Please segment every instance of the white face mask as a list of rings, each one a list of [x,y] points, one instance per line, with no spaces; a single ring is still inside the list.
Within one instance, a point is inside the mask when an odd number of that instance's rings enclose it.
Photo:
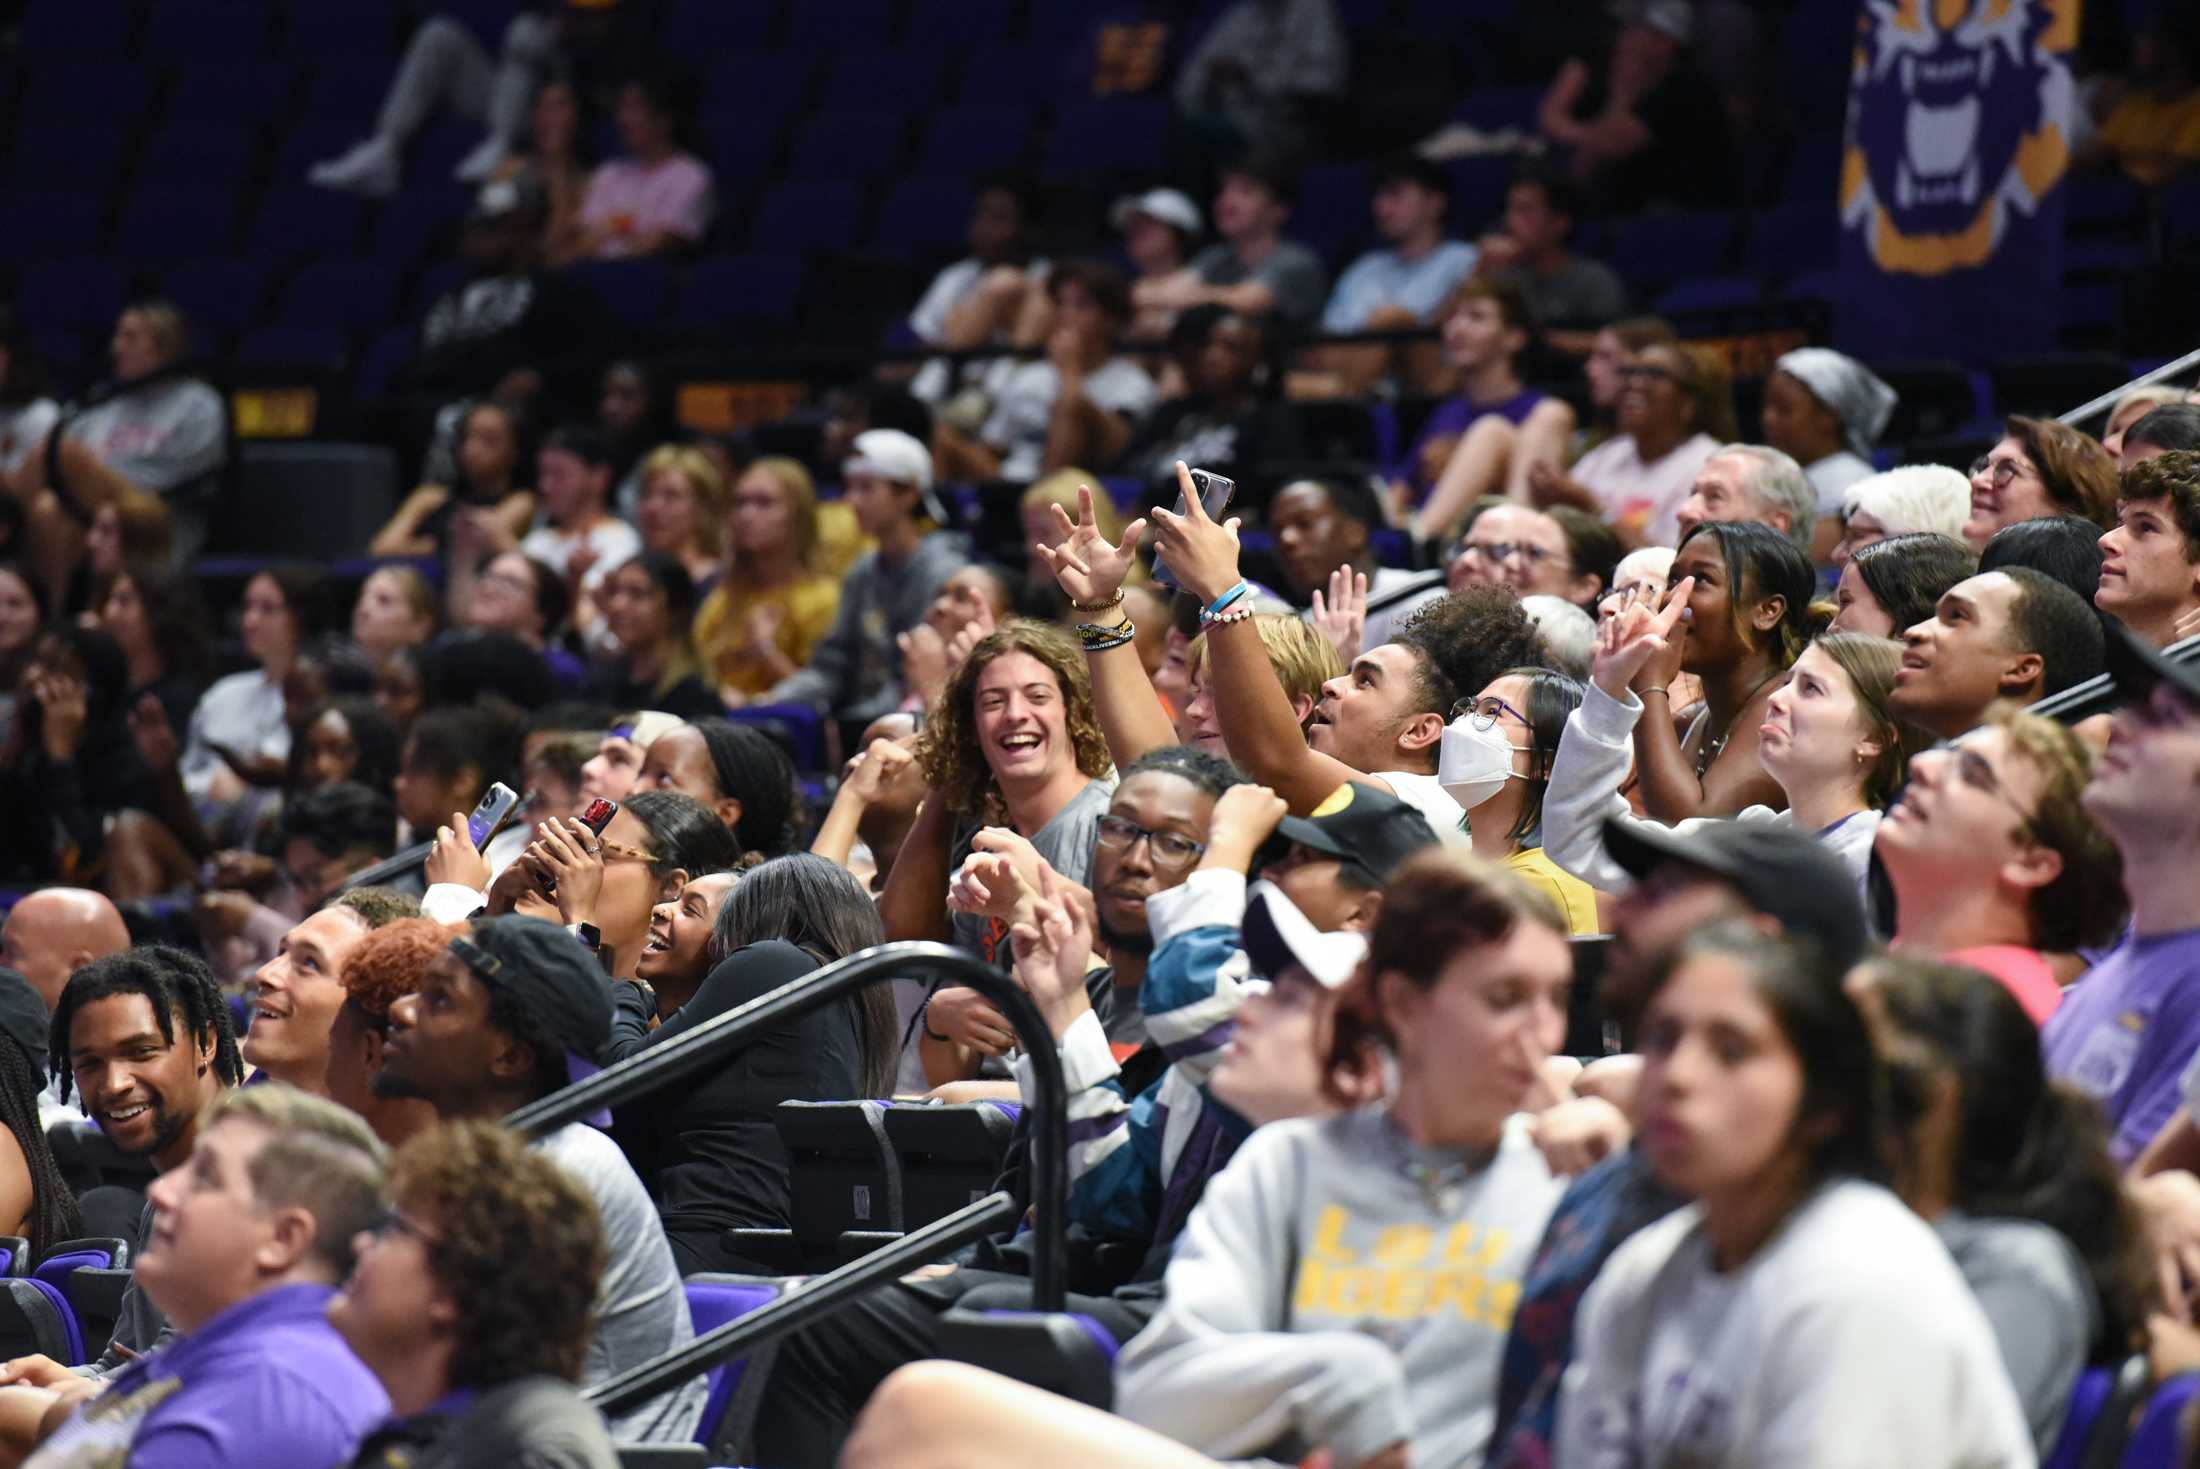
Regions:
[[[1473,715],[1465,715],[1446,726],[1441,735],[1438,781],[1442,789],[1456,800],[1462,808],[1471,811],[1501,790],[1507,780],[1518,777],[1512,766],[1517,749],[1495,725],[1485,731],[1473,728]]]

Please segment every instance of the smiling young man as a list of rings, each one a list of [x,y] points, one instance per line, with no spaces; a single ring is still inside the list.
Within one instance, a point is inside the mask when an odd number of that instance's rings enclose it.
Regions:
[[[2121,474],[2116,527],[2099,538],[2104,558],[2094,604],[2154,647],[2162,647],[2200,630],[2200,450],[2161,453],[2133,464]]]
[[[1873,846],[1895,894],[1894,949],[1969,964],[2001,979],[2036,1021],[2046,1021],[2063,996],[2045,955],[2111,941],[2124,910],[2116,851],[2080,801],[2093,766],[2087,745],[2058,721],[2003,707],[1989,711],[1984,724],[1946,746],[1916,755],[1903,792],[1881,821]]]
[[[278,1084],[228,1093],[208,1108],[186,1161],[164,1172],[148,1193],[158,1221],[133,1267],[134,1284],[175,1323],[179,1336],[119,1371],[104,1386],[59,1374],[40,1384],[58,1396],[47,1422],[59,1420],[64,1404],[88,1403],[65,1419],[27,1463],[45,1469],[124,1462],[147,1469],[206,1469],[247,1463],[329,1467],[346,1462],[363,1433],[389,1411],[381,1385],[328,1325],[325,1314],[335,1286],[350,1270],[353,1239],[373,1222],[381,1206],[382,1148],[356,1117],[330,1103]]]
[[[418,991],[392,1003],[377,1094],[426,1100],[442,1119],[498,1119],[592,1071],[610,1036],[613,1004],[600,966],[574,935],[544,919],[510,916],[475,921],[426,967]],[[587,1357],[585,1381],[594,1384],[693,1340],[692,1322],[657,1210],[618,1145],[596,1127],[577,1121],[544,1137],[537,1146],[589,1192],[604,1221],[612,1249],[598,1287],[601,1318]],[[706,1382],[700,1376],[614,1420],[613,1437],[620,1442],[684,1442],[691,1438],[704,1404]]]
[[[917,741],[917,756],[931,792],[899,852],[880,899],[887,937],[949,939],[1003,969],[1009,962],[1004,923],[965,912],[948,921],[941,901],[951,871],[968,855],[981,826],[1004,826],[1031,843],[1055,870],[1081,886],[1087,883],[1098,824],[1114,790],[1112,763],[1094,711],[1089,674],[1074,641],[1049,625],[1014,619],[979,641],[946,685]]]
[[[2003,698],[2026,704],[2101,673],[2105,651],[2099,617],[2075,591],[2029,568],[2009,568],[1974,576],[1951,587],[1938,601],[1934,617],[1901,633],[1907,646],[1888,702],[1898,716],[1941,737],[1951,739],[1979,726],[1989,705]]]
[[[612,1469],[618,1458],[600,1417],[573,1389],[586,1358],[592,1325],[593,1283],[603,1271],[607,1244],[593,1202],[563,1171],[514,1135],[486,1121],[457,1122],[409,1142],[390,1159],[390,1206],[355,1244],[357,1263],[326,1311],[331,1324],[387,1391],[394,1417],[366,1437],[352,1469],[457,1469],[473,1465],[526,1465],[541,1469]]]
[[[365,888],[343,894],[291,928],[281,940],[277,952],[254,976],[254,1003],[247,1032],[240,1042],[241,1056],[259,1072],[308,1092],[325,1095],[332,1029],[346,997],[340,974],[351,952],[367,934],[389,922],[419,915],[416,901],[387,889]]]
[[[2200,1082],[2193,1058],[2200,1047],[2200,885],[2200,819],[2192,796],[2200,787],[2200,680],[2191,669],[2163,658],[2137,636],[2118,632],[2111,635],[2110,672],[2127,701],[2112,719],[2108,746],[2083,793],[2083,804],[2121,855],[2123,888],[2130,901],[2131,935],[2070,988],[2066,1001],[2042,1031],[2043,1054],[2050,1074],[2099,1099],[2113,1128],[2112,1152],[2127,1163],[2147,1147]]]

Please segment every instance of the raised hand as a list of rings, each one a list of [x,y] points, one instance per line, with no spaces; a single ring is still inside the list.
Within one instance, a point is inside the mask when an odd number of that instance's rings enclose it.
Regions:
[[[925,623],[921,623],[897,635],[895,641],[902,658],[903,685],[928,708],[945,688],[950,670],[946,644],[936,629]]]
[[[1025,885],[1011,860],[1000,854],[973,851],[966,859],[949,882],[947,904],[952,911],[994,918],[1013,923],[1036,897],[1035,891]]]
[[[1668,591],[1661,608],[1632,603],[1599,625],[1592,663],[1592,680],[1598,688],[1615,699],[1623,697],[1647,668],[1667,654],[1677,663],[1680,641],[1673,635],[1687,614],[1687,602],[1694,589],[1694,578],[1685,577]]]
[[[1187,509],[1182,515],[1157,507],[1153,513],[1159,532],[1158,551],[1183,587],[1205,602],[1211,602],[1239,581],[1239,518],[1233,517],[1219,524],[1208,516],[1193,483],[1188,466],[1181,460],[1174,466]]]
[[[450,824],[438,828],[433,847],[425,863],[424,876],[429,883],[450,882],[478,891],[488,888],[490,876],[488,864],[473,844],[465,814],[453,812]]]
[[[602,888],[604,872],[599,839],[584,823],[569,819],[553,819],[542,823],[534,840],[520,858],[555,885],[554,898],[562,923],[594,922],[596,904]]]
[[[1078,487],[1079,514],[1074,524],[1061,506],[1049,507],[1061,540],[1052,548],[1034,542],[1031,553],[1052,572],[1063,591],[1073,602],[1090,606],[1109,602],[1115,597],[1136,560],[1136,553],[1147,522],[1142,517],[1126,527],[1119,543],[1111,544],[1099,530],[1093,510],[1093,489],[1089,486]]]
[[[1313,591],[1310,622],[1336,647],[1343,662],[1349,667],[1361,650],[1365,622],[1368,578],[1347,564],[1330,573],[1328,600],[1319,587]]]
[[[1210,819],[1207,849],[1200,866],[1246,872],[1258,851],[1273,833],[1288,810],[1288,802],[1269,787],[1246,782],[1227,789],[1216,802]]]
[[[30,691],[42,708],[41,736],[46,753],[55,762],[72,761],[81,741],[88,716],[86,693],[81,681],[65,674],[46,672],[33,675]]]
[[[1083,981],[1089,966],[1093,936],[1090,919],[1081,904],[1069,900],[1068,884],[1049,868],[1042,876],[1041,891],[1028,917],[1010,928],[1015,978],[1031,997],[1057,1039],[1091,1006]]]
[[[945,679],[950,679],[971,654],[976,645],[995,630],[994,616],[990,606],[981,600],[963,627],[948,642],[945,651],[946,663]]]
[[[917,789],[908,793],[912,807],[921,796],[921,780],[911,781],[918,769],[914,752],[915,736],[897,740],[875,739],[864,753],[851,762],[845,778],[866,805],[878,804],[901,792],[901,788],[913,783]]]

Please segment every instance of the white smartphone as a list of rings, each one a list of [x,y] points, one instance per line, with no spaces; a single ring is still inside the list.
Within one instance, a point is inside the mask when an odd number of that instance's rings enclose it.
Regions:
[[[1235,483],[1233,479],[1193,467],[1188,472],[1206,516],[1219,522],[1234,495]],[[1154,582],[1173,589],[1180,588],[1180,583],[1163,558],[1157,554],[1154,563]],[[1180,516],[1188,513],[1189,505],[1181,491],[1174,512]]]

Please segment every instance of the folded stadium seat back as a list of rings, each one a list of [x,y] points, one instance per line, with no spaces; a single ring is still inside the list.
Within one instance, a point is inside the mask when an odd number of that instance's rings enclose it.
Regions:
[[[1039,42],[1020,43],[991,40],[976,45],[964,60],[957,100],[961,106],[997,104],[1050,105],[1062,95],[1069,65],[1066,45],[1051,45]]]
[[[816,771],[824,768],[825,746],[823,717],[807,704],[755,704],[727,712],[725,717],[733,722],[755,726],[776,739],[788,752],[798,771]]]
[[[1033,108],[1018,102],[989,101],[944,107],[930,116],[918,165],[923,174],[951,176],[963,180],[1007,168],[1022,158],[1033,129]],[[962,242],[959,234],[952,243]]]
[[[885,1132],[899,1165],[902,1192],[903,1228],[912,1231],[986,1196],[1002,1172],[1013,1122],[1006,1113],[990,1105],[980,1104],[894,1106],[884,1111]]]
[[[2157,220],[2165,245],[2170,248],[2189,247],[2200,243],[2200,174],[2187,173],[2183,178],[2170,182],[2156,192],[2155,201]]]
[[[635,329],[653,328],[668,304],[672,282],[671,270],[664,261],[655,259],[580,261],[567,268],[568,277],[593,290],[604,308],[624,326]]]
[[[805,276],[802,259],[795,255],[744,254],[698,261],[690,270],[672,312],[675,330],[685,332],[717,330],[736,325],[782,325],[793,319]]]
[[[362,259],[317,260],[304,266],[282,294],[277,320],[280,324],[330,328],[346,332],[362,332],[378,328],[391,319],[399,286],[395,269],[379,260]]]
[[[738,181],[755,182],[771,173],[786,125],[786,118],[762,112],[731,111],[706,115],[701,126],[707,155],[719,187],[721,210],[727,205],[726,190]]]
[[[322,58],[343,58],[362,67],[377,63],[387,68],[393,59],[403,17],[401,9],[383,0],[312,0],[287,6],[277,45],[290,55],[317,62]],[[373,116],[371,103],[368,111],[358,116]],[[386,69],[383,76],[385,87],[390,77]]]
[[[383,204],[373,223],[373,257],[393,269],[404,270],[424,258],[447,259],[455,248],[461,224],[473,202],[473,192],[461,185],[424,180],[419,185],[406,188]]]
[[[973,191],[969,183],[954,177],[913,177],[895,184],[878,209],[870,242],[876,248],[912,251],[953,251],[961,248],[966,238]]]
[[[1758,305],[1762,298],[1762,285],[1756,278],[1739,276],[1700,276],[1679,280],[1668,286],[1658,297],[1655,310],[1661,314],[1728,311]]]
[[[889,1110],[876,1101],[784,1102],[774,1109],[774,1123],[789,1159],[790,1214],[797,1243],[806,1261],[842,1263],[844,1234],[897,1236],[903,1229],[903,1178],[883,1119]]]
[[[2200,1392],[2200,1373],[2183,1373],[2158,1386],[2149,1397],[2124,1449],[2121,1469],[2161,1469],[2176,1463],[2184,1450],[2182,1426],[2188,1406]]]
[[[414,286],[407,308],[407,316],[416,317],[423,315],[433,304],[468,280],[465,265],[455,260],[446,260],[429,266],[422,272]]]
[[[64,1287],[71,1272],[79,1268],[126,1268],[131,1264],[132,1248],[129,1241],[116,1237],[66,1239],[51,1246],[27,1273],[59,1289]]]
[[[142,182],[167,188],[219,186],[221,193],[232,196],[248,170],[261,138],[258,126],[242,122],[177,119],[158,126],[151,136],[137,175]]]
[[[910,0],[903,34],[912,42],[929,45],[949,36],[972,38],[981,42],[1000,35],[1008,29],[1010,0]]]
[[[736,52],[716,55],[705,80],[704,112],[764,122],[777,129],[801,108],[818,69],[815,55],[788,51]],[[704,0],[709,4],[731,10],[720,0]]]
[[[244,242],[249,251],[294,260],[355,255],[361,242],[364,207],[359,199],[337,191],[314,188],[301,182],[279,185],[271,191],[248,228]]]
[[[1715,273],[1724,267],[1736,233],[1738,216],[1731,210],[1699,209],[1648,214],[1615,223],[1609,263],[1632,282],[1654,290],[1685,277]]]
[[[921,44],[894,50],[851,50],[835,55],[827,71],[818,104],[827,111],[856,111],[876,109],[915,111],[929,107],[940,96],[947,69],[947,53],[929,47],[944,39],[944,33],[912,34],[911,40]],[[967,20],[957,30],[968,35]],[[862,37],[851,37],[852,44],[862,45]]]
[[[695,1332],[698,1337],[769,1304],[781,1294],[781,1282],[772,1278],[732,1274],[705,1273],[686,1277],[683,1284]],[[695,1441],[713,1456],[723,1445],[728,1413],[744,1378],[747,1360],[745,1355],[717,1365],[708,1374],[709,1388]]]
[[[32,0],[21,20],[20,45],[25,52],[121,52],[129,44],[133,0]]]
[[[195,189],[155,183],[138,187],[121,214],[115,238],[115,250],[140,263],[162,266],[225,253],[235,237],[239,215],[237,195],[227,181]],[[173,174],[146,177],[177,177]]]
[[[790,175],[803,180],[870,180],[893,170],[900,157],[909,117],[906,110],[881,106],[870,109],[823,111],[813,114],[797,133],[790,156]]]
[[[1841,272],[1833,269],[1806,272],[1788,279],[1780,286],[1775,297],[1778,301],[1789,303],[1820,303],[1830,311],[1842,298],[1844,283]]]
[[[1484,132],[1493,133],[1507,129],[1534,132],[1537,109],[1545,87],[1529,85],[1506,85],[1477,88],[1466,96],[1455,111],[1455,118]],[[1454,218],[1455,228],[1471,230],[1478,222]],[[1437,0],[1437,9],[1456,10],[1455,0]],[[1430,17],[1432,25],[1440,18]],[[1418,10],[1431,8],[1423,4]]]
[[[977,1311],[958,1308],[945,1312],[940,1321],[938,1356],[968,1363],[1103,1410],[1113,1408],[1112,1368],[1120,1346],[1102,1325],[1089,1316],[1069,1312]]]
[[[1922,360],[1871,363],[1872,370],[1897,392],[1898,400],[1881,439],[1897,443],[1957,433],[1991,414],[1991,405],[1980,401],[1978,386],[1969,372],[1955,362]]]
[[[2058,343],[2069,349],[2112,347],[2120,338],[2120,323],[2124,307],[2125,287],[2121,279],[2082,278],[2073,280],[2067,273],[2060,287]]]
[[[304,92],[304,117],[320,125],[333,127],[339,136],[334,149],[324,146],[308,163],[364,139],[382,104],[394,75],[394,58],[385,51],[362,54],[334,42],[323,49],[297,52],[311,61],[314,68]],[[302,176],[302,167],[281,177],[291,179]]]
[[[1998,359],[1988,369],[1997,413],[2052,416],[2068,411],[2098,395],[2118,387],[2134,375],[2122,358],[2106,353],[2067,353]]]
[[[27,325],[92,331],[111,328],[127,294],[128,275],[118,262],[92,259],[53,260],[24,269],[17,294],[17,315]]]
[[[76,1319],[88,1352],[95,1357],[103,1353],[113,1334],[123,1298],[133,1279],[133,1271],[126,1267],[83,1266],[70,1271],[62,1292]]]
[[[290,115],[298,95],[299,67],[291,61],[235,59],[191,63],[178,68],[167,111],[172,119],[257,125]]]
[[[62,119],[32,112],[26,103],[26,121],[21,125],[8,177],[10,191],[43,192],[81,188],[96,201],[103,200],[119,177],[126,133],[118,123],[111,131],[91,132],[89,119]]]
[[[778,6],[770,0],[749,0],[731,5],[725,0],[676,0],[666,18],[659,43],[660,54],[670,57],[697,57],[718,55],[733,49],[762,47],[769,44]]]
[[[395,509],[399,491],[396,453],[379,445],[304,441],[296,442],[248,442],[240,447],[234,484],[217,517],[209,543],[210,552],[297,556],[324,562],[338,561],[362,548]]]
[[[250,60],[266,53],[271,39],[273,7],[269,0],[160,0],[149,8],[145,41],[147,53],[162,57],[219,61]]]
[[[66,259],[97,253],[101,202],[90,193],[18,191],[0,189],[0,261],[15,263],[43,257]],[[18,310],[29,303],[18,293]]]
[[[1131,97],[1094,101],[1075,101],[1064,104],[1057,114],[1043,159],[1042,172],[1047,179],[1065,179],[1093,175],[1152,176],[1161,165],[1168,119],[1168,103],[1157,97]]]
[[[2052,1450],[2041,1462],[2041,1469],[2082,1469],[2088,1444],[2115,1389],[2116,1370],[2105,1366],[2086,1368],[2074,1385],[2062,1429]]]
[[[40,1353],[64,1365],[78,1365],[87,1360],[82,1332],[63,1294],[45,1280],[11,1276],[0,1280],[0,1350],[8,1353],[10,1358]]]
[[[289,325],[263,326],[242,334],[232,356],[241,377],[254,380],[294,376],[305,378],[333,377],[342,371],[351,353],[346,333],[330,328]]]
[[[1583,1057],[1598,1057],[1607,1053],[1599,991],[1603,974],[1609,959],[1612,939],[1609,935],[1576,936],[1569,940],[1573,961],[1573,982],[1569,1001],[1567,1031],[1562,1054]]]
[[[1369,548],[1379,566],[1410,569],[1412,552],[1412,539],[1409,532],[1387,526],[1370,529]]]
[[[31,1250],[28,1240],[19,1236],[0,1236],[0,1278],[24,1276],[28,1271]]]
[[[754,249],[769,251],[845,251],[852,248],[858,236],[863,207],[862,190],[856,183],[803,181],[781,184],[764,193],[751,226],[750,243]]]
[[[65,1181],[80,1199],[94,1188],[110,1186],[142,1190],[155,1174],[149,1160],[124,1156],[106,1137],[96,1124],[86,1121],[59,1121],[46,1129],[47,1142]],[[28,1273],[28,1261],[16,1273]]]
[[[1742,260],[1743,268],[1752,275],[1770,279],[1787,279],[1807,272],[1834,267],[1838,259],[1839,221],[1831,202],[1823,204],[1793,203],[1770,206],[1751,215]]]

